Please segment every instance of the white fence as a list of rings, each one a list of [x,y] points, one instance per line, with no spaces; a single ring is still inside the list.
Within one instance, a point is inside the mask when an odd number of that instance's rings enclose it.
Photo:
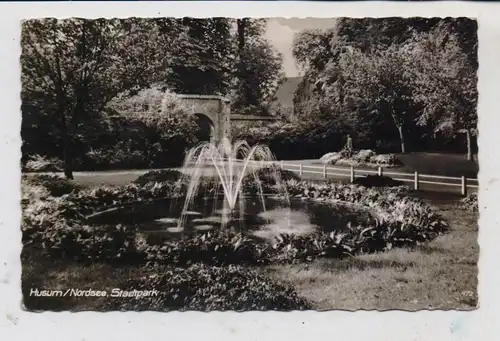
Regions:
[[[460,188],[460,193],[465,196],[469,188],[474,189],[478,189],[478,179],[474,178],[468,178],[465,176],[457,177],[453,177],[437,175],[421,174],[417,172],[411,173],[395,172],[379,167],[375,170],[365,169],[357,169],[353,166],[347,167],[335,167],[324,165],[323,166],[297,163],[286,163],[285,161],[267,162],[254,161],[250,163],[256,163],[260,165],[265,164],[277,164],[283,169],[296,172],[301,176],[305,174],[314,174],[319,175],[325,179],[334,177],[337,178],[349,178],[351,184],[357,178],[369,175],[385,175],[389,176],[394,180],[412,184],[415,190],[419,190],[422,184]],[[238,163],[243,160],[237,160]]]
[[[362,177],[368,175],[386,175],[391,177],[395,180],[407,183],[412,183],[415,190],[420,189],[420,184],[427,184],[441,186],[459,187],[462,195],[467,195],[468,188],[478,189],[478,180],[475,178],[467,178],[466,176],[456,177],[443,176],[437,175],[421,174],[417,172],[412,173],[394,172],[379,166],[377,170],[357,169],[352,166],[348,168],[326,166],[308,165],[298,163],[286,163],[280,160],[279,164],[281,168],[292,171],[298,172],[301,176],[304,174],[320,174],[323,178],[334,177],[350,178],[350,182],[354,182],[355,178]]]

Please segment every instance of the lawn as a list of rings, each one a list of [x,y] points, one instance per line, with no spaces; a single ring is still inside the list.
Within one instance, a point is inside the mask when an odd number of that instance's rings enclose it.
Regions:
[[[479,248],[477,241],[478,231],[478,215],[455,208],[456,201],[445,198],[424,199],[439,210],[452,228],[450,232],[437,238],[429,243],[421,245],[413,249],[394,249],[387,252],[359,256],[344,260],[319,260],[307,265],[270,266],[266,270],[272,277],[291,283],[296,289],[297,293],[313,302],[316,309],[321,310],[333,307],[346,310],[369,309],[387,310],[394,309],[410,310],[427,309],[474,309],[477,304],[477,283]]]

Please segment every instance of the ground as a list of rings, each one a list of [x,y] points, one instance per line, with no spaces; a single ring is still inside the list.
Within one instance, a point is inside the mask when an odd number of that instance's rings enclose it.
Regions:
[[[271,266],[260,269],[273,277],[291,283],[300,295],[312,301],[316,309],[322,310],[331,308],[351,310],[361,309],[396,309],[415,310],[424,308],[435,309],[473,309],[477,303],[477,264],[479,249],[477,242],[478,230],[478,213],[470,213],[457,208],[457,197],[446,193],[420,193],[419,196],[440,211],[451,227],[451,231],[430,242],[411,249],[395,249],[383,253],[359,256],[346,260],[318,260],[308,264]],[[31,287],[56,289],[69,288],[90,288],[109,289],[119,287],[125,279],[143,274],[143,269],[136,266],[119,267],[103,264],[87,266],[59,261],[44,260],[31,250],[25,250],[23,264],[23,291],[28,294]],[[52,300],[45,298],[29,298],[30,302],[25,302],[30,309],[42,308],[46,309],[65,310],[99,309],[103,303],[102,299],[88,299],[68,298]],[[102,182],[103,178],[94,178],[88,175],[84,177],[77,177],[77,181],[88,186]],[[129,182],[137,177],[137,174],[124,173],[124,177],[114,176],[105,179],[113,179],[113,183]]]

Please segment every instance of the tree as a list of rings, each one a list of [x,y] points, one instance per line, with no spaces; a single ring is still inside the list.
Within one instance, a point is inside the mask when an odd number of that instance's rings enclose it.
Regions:
[[[235,46],[237,58],[235,60],[235,76],[234,91],[232,107],[238,111],[245,111],[249,108],[253,108],[258,111],[267,111],[267,105],[273,100],[278,87],[284,79],[284,75],[282,67],[282,57],[269,42],[264,36],[266,24],[266,19],[257,19],[244,18],[236,20],[236,27]]]
[[[22,77],[22,101],[30,103],[46,115],[54,116],[59,125],[63,149],[64,173],[69,178],[73,178],[72,149],[78,132],[87,121],[95,119],[102,111],[107,103],[118,94],[126,90],[146,86],[162,76],[164,61],[169,56],[159,53],[157,46],[160,42],[159,30],[152,23],[142,19],[131,18],[125,20],[49,19],[24,21],[22,28],[22,53],[21,57]]]
[[[472,136],[477,135],[477,100],[478,96],[477,83],[477,65],[474,61],[474,51],[463,50],[464,43],[460,41],[459,37],[444,27],[438,27],[430,32],[416,36],[409,46],[413,55],[413,78],[415,98],[422,106],[418,123],[424,125],[432,125],[435,132],[446,132],[454,135],[462,133],[466,135],[467,151],[467,159],[472,161]]]
[[[164,80],[167,86],[177,93],[201,94],[214,95],[227,95],[231,86],[233,65],[235,57],[232,44],[231,25],[231,20],[226,18],[211,18],[205,19],[183,18],[181,19],[170,19],[166,22],[161,23],[163,33],[174,39],[173,45],[165,46],[168,54],[172,56],[168,62],[168,73]]]
[[[405,125],[410,122],[412,110],[412,91],[408,66],[408,54],[404,47],[393,45],[389,48],[363,54],[359,49],[352,49],[347,53],[342,54],[339,64],[346,100],[353,107],[361,108],[363,112],[390,118],[397,129],[402,153],[406,153],[405,136]]]

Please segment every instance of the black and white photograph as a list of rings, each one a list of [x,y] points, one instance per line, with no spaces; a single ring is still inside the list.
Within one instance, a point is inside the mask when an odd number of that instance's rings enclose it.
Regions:
[[[22,308],[28,311],[182,311],[407,310],[475,310],[478,306],[478,99],[478,21],[467,17],[297,18],[178,17],[95,19],[73,17],[23,20],[20,41],[22,140],[21,158]]]

